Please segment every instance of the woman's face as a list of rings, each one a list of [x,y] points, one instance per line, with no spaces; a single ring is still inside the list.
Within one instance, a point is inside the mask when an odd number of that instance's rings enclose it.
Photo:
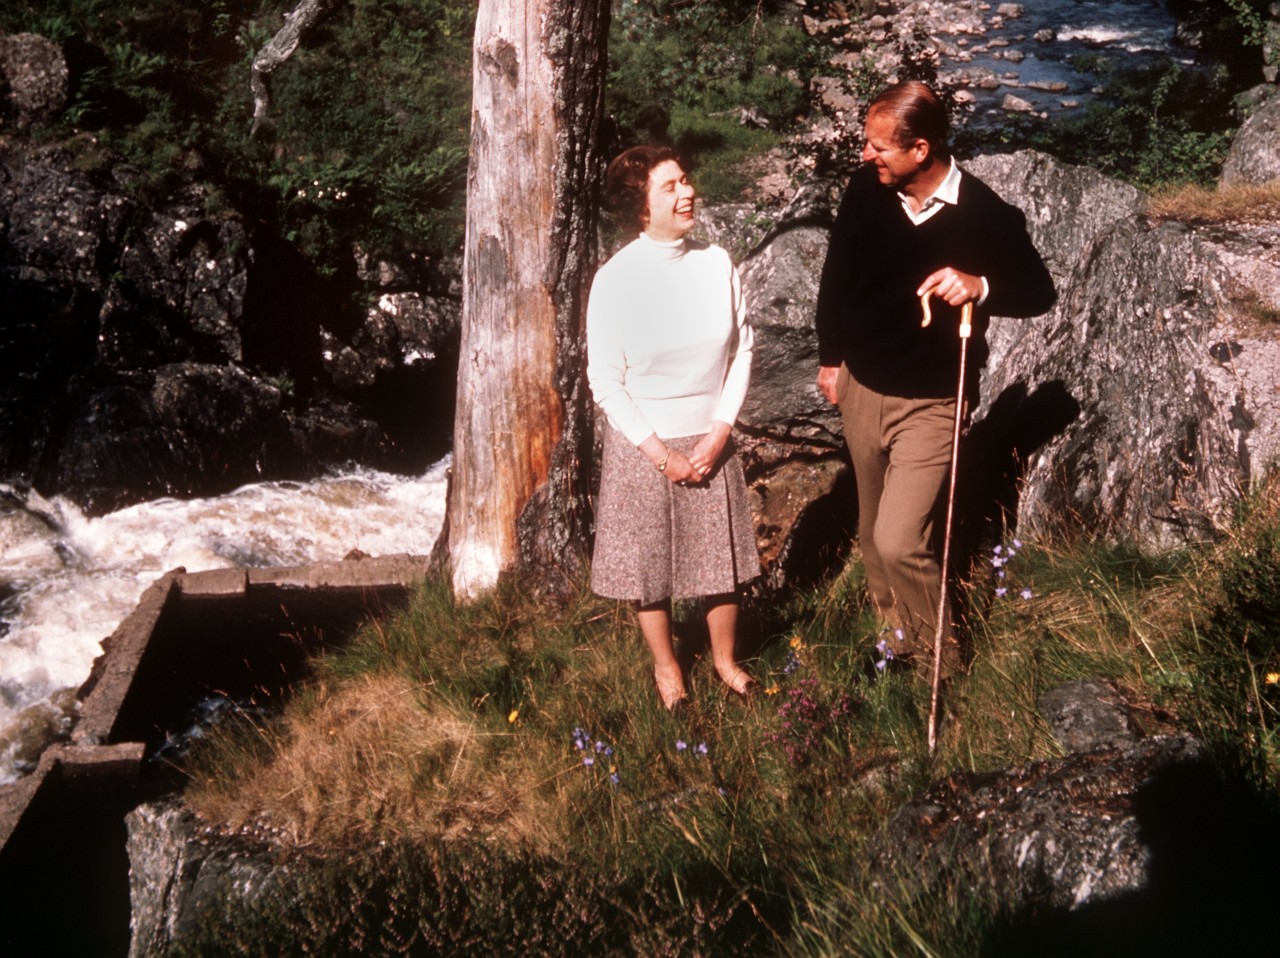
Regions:
[[[674,160],[666,160],[654,167],[649,173],[647,196],[647,207],[644,232],[652,239],[662,242],[671,242],[683,238],[694,226],[694,189],[680,165]]]

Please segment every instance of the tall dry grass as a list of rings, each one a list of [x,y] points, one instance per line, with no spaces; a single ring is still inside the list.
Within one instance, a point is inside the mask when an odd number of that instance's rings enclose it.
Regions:
[[[1240,223],[1280,223],[1280,180],[1265,184],[1240,184],[1211,188],[1195,185],[1176,184],[1155,191],[1151,197],[1148,212],[1153,218],[1205,224]]]

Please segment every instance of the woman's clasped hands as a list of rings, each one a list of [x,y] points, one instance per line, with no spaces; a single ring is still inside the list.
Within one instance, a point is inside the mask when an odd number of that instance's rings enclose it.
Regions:
[[[702,436],[688,455],[667,445],[655,435],[641,444],[641,448],[669,481],[682,486],[701,484],[712,474],[724,453],[731,431],[729,425],[717,422],[708,433]]]

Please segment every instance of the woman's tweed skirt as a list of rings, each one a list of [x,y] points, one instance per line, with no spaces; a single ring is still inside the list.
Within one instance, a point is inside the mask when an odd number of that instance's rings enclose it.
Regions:
[[[687,598],[731,593],[760,574],[759,559],[741,464],[730,440],[721,464],[701,485],[679,487],[658,471],[645,455],[610,424],[605,433],[592,569],[592,588],[597,594],[612,598],[634,600],[645,606],[669,598]],[[700,436],[664,440],[669,447],[688,455]]]

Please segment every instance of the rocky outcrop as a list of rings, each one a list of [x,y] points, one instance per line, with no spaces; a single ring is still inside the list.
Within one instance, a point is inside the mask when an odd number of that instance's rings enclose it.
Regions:
[[[21,130],[42,125],[57,116],[65,107],[69,88],[69,68],[60,46],[43,37],[25,33],[0,37],[0,91],[4,92],[0,105],[0,118],[3,124]]]
[[[130,864],[131,940],[128,955],[133,958],[167,954],[172,943],[179,942],[198,931],[201,908],[213,907],[225,901],[228,888],[234,888],[240,896],[256,896],[271,883],[275,864],[257,848],[241,847],[241,843],[224,842],[213,848],[188,808],[173,800],[139,806],[126,816],[127,846]]]
[[[1273,222],[1206,227],[1147,219],[1139,196],[1126,203],[1123,188],[1085,170],[1073,170],[1032,153],[983,158],[968,167],[1026,212],[1033,239],[1045,253],[1059,286],[1059,302],[1050,313],[1031,321],[997,321],[993,326],[991,363],[973,429],[978,452],[971,453],[971,492],[993,491],[1004,476],[1003,503],[1023,533],[1051,535],[1068,525],[1162,549],[1202,538],[1223,526],[1238,500],[1280,454],[1280,423],[1273,385],[1280,356],[1280,331],[1264,320],[1280,303],[1280,224]]]
[[[1091,679],[1046,692],[1039,704],[1041,714],[1069,755],[985,774],[954,773],[899,810],[868,849],[869,866],[892,893],[894,876],[934,876],[953,887],[959,883],[1002,904],[1008,917],[982,951],[992,955],[1200,954],[1221,948],[1237,954],[1259,946],[1271,934],[1256,907],[1277,891],[1277,881],[1260,862],[1259,836],[1274,833],[1274,814],[1247,784],[1222,775],[1197,739],[1180,734],[1139,737],[1128,718],[1129,707],[1115,687]]]
[[[1211,227],[1151,220],[1140,192],[1086,169],[1067,166],[1039,153],[979,157],[965,166],[1026,212],[1028,227],[1057,282],[1060,301],[1050,313],[1033,320],[994,320],[990,333],[992,354],[960,467],[964,530],[974,538],[1007,520],[1023,535],[1053,536],[1067,528],[1108,534],[1158,550],[1211,535],[1227,520],[1234,505],[1280,454],[1280,399],[1273,388],[1280,357],[1280,330],[1267,320],[1280,305],[1280,223],[1265,221]],[[771,235],[743,264],[744,281],[759,339],[752,389],[740,423],[765,556],[783,561],[770,575],[785,581],[788,556],[814,558],[812,530],[824,530],[829,559],[852,520],[838,418],[815,389],[816,353],[811,324],[830,213],[810,205],[801,219],[782,218]]]
[[[847,545],[853,526],[851,476],[845,464],[839,414],[816,389],[817,343],[813,331],[813,305],[826,248],[827,230],[818,225],[801,223],[779,232],[743,267],[744,282],[757,337],[753,365],[753,384],[739,419],[746,473],[768,587],[775,589],[814,580]]]
[[[1221,176],[1223,185],[1242,184],[1260,184],[1280,179],[1280,96],[1275,95],[1272,88],[1265,88],[1271,94],[1248,115],[1233,139]]]

